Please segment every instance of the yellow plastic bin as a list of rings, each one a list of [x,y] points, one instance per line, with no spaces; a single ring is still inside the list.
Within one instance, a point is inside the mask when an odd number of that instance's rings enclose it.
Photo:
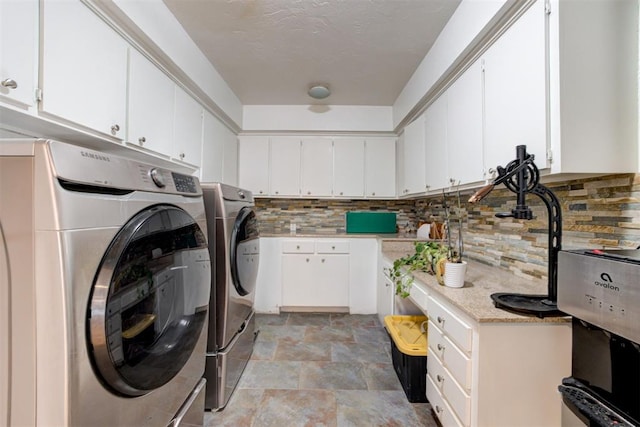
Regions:
[[[420,316],[391,315],[384,318],[385,327],[391,338],[391,351],[394,368],[402,385],[409,402],[427,402],[426,393],[427,351],[427,316]]]

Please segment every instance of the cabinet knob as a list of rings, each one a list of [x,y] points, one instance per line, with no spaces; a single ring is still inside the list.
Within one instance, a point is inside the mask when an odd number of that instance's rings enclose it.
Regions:
[[[115,124],[111,126],[111,134],[114,135],[120,130],[120,126],[117,124]]]
[[[299,251],[300,247],[299,244],[298,246],[297,244],[296,249],[298,249]]]
[[[373,191],[372,196],[375,196],[377,194],[374,192]]]
[[[340,192],[340,195],[343,195],[343,192]]]
[[[309,191],[307,191],[307,195],[310,195],[312,193]]]
[[[321,259],[321,262],[324,263],[325,261],[325,259]]]
[[[307,264],[310,260],[309,258],[306,258],[306,259]]]
[[[437,344],[437,349],[440,351],[444,350],[445,347],[443,345],[439,344]]]
[[[444,379],[443,377],[438,374],[436,377],[436,379],[438,382],[442,382]]]
[[[335,246],[332,246],[332,250],[335,250]]]
[[[444,320],[442,317],[438,316],[437,318],[437,322],[440,324],[441,324],[445,321]]]
[[[435,409],[437,413],[441,413],[442,412],[442,408],[438,405],[436,405]]]
[[[183,160],[184,160],[185,156],[185,153],[183,152],[179,154],[180,159]]]
[[[276,196],[278,193],[279,195],[279,191],[275,191]]]
[[[3,87],[5,87],[9,89],[16,89],[18,86],[16,81],[12,79],[8,78],[7,78],[0,83]]]
[[[142,145],[146,142],[146,138],[143,136],[142,138],[141,136],[138,140],[139,144]]]
[[[263,191],[261,190],[259,190],[259,194],[263,194]]]

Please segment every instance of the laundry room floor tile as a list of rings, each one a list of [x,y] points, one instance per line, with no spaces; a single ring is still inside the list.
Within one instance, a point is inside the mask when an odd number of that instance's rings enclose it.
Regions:
[[[373,427],[379,426],[436,427],[429,403],[409,403],[396,374],[391,359],[389,338],[376,315],[361,315],[310,313],[283,313],[279,315],[256,314],[256,329],[260,329],[252,357],[226,407],[220,412],[205,412],[205,426],[264,427],[302,426]]]

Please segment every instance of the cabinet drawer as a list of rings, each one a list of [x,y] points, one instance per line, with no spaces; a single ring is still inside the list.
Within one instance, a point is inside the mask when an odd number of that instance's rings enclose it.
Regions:
[[[337,253],[344,254],[349,254],[349,242],[345,241],[338,241],[328,240],[330,241],[322,240],[318,240],[315,245],[316,251],[319,254]]]
[[[471,400],[469,395],[464,391],[447,370],[443,366],[436,356],[428,357],[427,365],[428,363],[427,371],[428,375],[441,394],[443,399],[445,399],[456,414],[465,425],[470,425],[470,416]]]
[[[427,306],[428,294],[426,290],[420,286],[415,283],[410,287],[410,297],[413,301],[423,312],[427,313]]]
[[[429,317],[435,324],[439,328],[466,353],[470,353],[472,348],[472,343],[473,331],[471,327],[431,297],[429,296],[427,310]]]
[[[314,254],[314,241],[295,240],[293,241],[284,241],[282,244],[282,253],[299,253]]]
[[[428,326],[428,338],[429,354],[435,354],[441,362],[449,371],[460,385],[466,390],[470,390],[471,386],[472,372],[472,363],[470,358],[465,354],[437,328],[430,319]]]
[[[439,389],[434,382],[430,375],[427,375],[426,388],[427,399],[428,399],[431,406],[443,427],[465,427],[457,418],[449,405],[445,401]]]

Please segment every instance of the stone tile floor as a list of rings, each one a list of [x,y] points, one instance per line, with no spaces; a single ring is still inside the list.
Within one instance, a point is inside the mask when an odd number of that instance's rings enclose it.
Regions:
[[[256,327],[260,330],[252,356],[235,391],[225,409],[219,412],[205,412],[204,426],[264,427],[269,426],[287,427],[302,426],[420,426],[435,427],[436,423],[431,414],[429,403],[412,403],[408,401],[392,365],[389,339],[376,315],[360,315],[305,313],[285,313],[278,315],[256,314]]]

